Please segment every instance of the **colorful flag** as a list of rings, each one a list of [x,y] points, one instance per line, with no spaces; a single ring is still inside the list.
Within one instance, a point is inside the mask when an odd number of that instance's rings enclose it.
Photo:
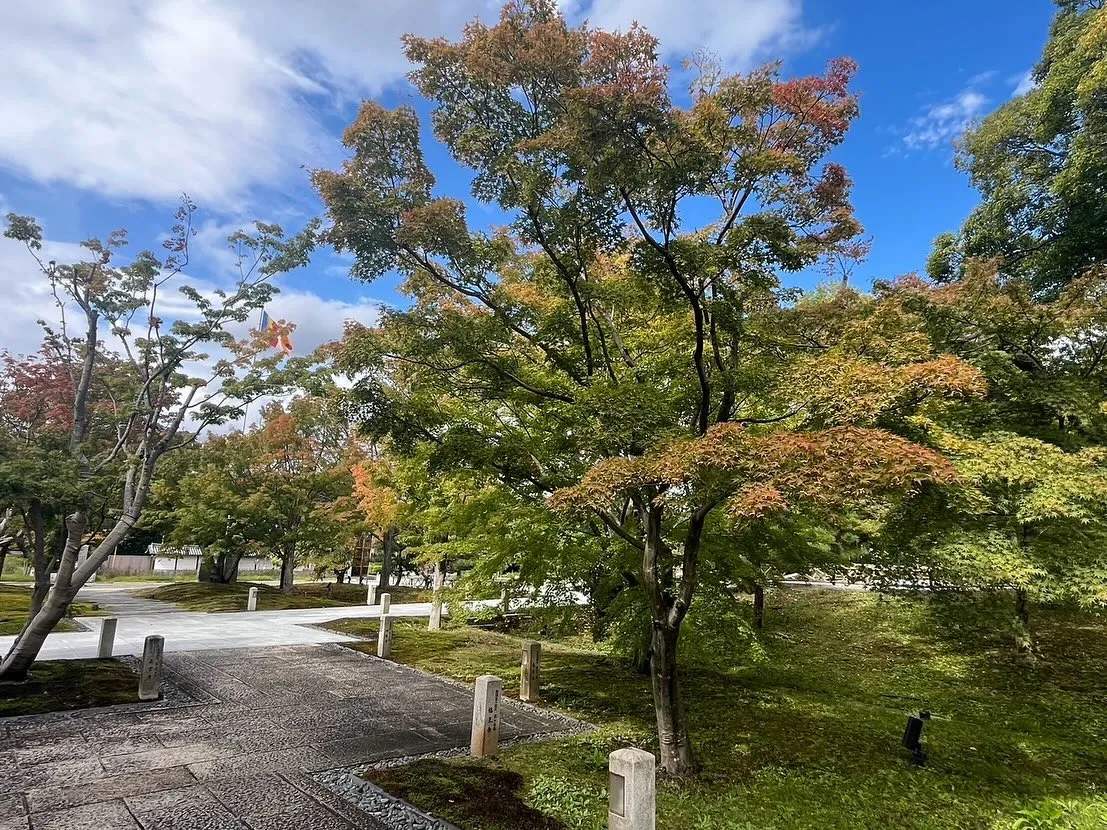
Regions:
[[[279,348],[287,354],[289,354],[294,350],[289,333],[281,330],[276,321],[272,320],[264,309],[262,308],[260,326],[259,331],[267,336],[267,342],[270,347],[275,348]]]

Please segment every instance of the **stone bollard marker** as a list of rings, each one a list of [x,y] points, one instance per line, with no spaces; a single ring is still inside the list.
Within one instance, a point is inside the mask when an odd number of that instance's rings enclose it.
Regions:
[[[98,651],[98,657],[103,658],[109,658],[113,656],[114,650],[114,642],[117,630],[118,618],[105,618],[102,622]]]
[[[499,710],[502,693],[502,680],[495,676],[485,675],[477,678],[475,688],[471,742],[471,755],[475,757],[497,756],[499,747]]]
[[[390,605],[391,597],[389,593],[384,593],[380,595],[380,613],[384,615],[388,614],[390,610]]]
[[[532,703],[539,701],[540,661],[541,645],[538,641],[528,640],[523,643],[523,655],[521,669],[520,700]]]
[[[656,830],[655,758],[652,754],[638,749],[629,748],[615,751],[609,757],[609,811],[608,830]]]
[[[157,635],[146,636],[140,672],[139,687],[139,699],[143,701],[150,701],[160,699],[162,695],[163,665],[164,637]]]
[[[377,604],[377,584],[369,584],[367,591],[367,600],[366,602],[367,606],[373,606]]]
[[[391,658],[391,652],[393,636],[393,618],[387,614],[382,614],[379,620],[379,629],[377,651],[377,656],[386,660]]]
[[[440,631],[442,626],[442,608],[441,593],[444,583],[444,575],[441,569],[440,563],[436,563],[434,577],[434,594],[432,598],[432,606],[428,626],[428,630],[433,631]]]
[[[257,611],[258,591],[258,587],[250,587],[248,594],[248,598],[247,611]]]

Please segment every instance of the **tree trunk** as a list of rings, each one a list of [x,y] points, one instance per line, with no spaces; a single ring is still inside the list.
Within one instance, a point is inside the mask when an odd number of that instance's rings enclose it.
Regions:
[[[653,633],[652,626],[644,628],[631,653],[631,665],[634,672],[642,676],[648,676],[651,671],[651,660]]]
[[[382,541],[382,557],[379,583],[379,590],[389,587],[391,579],[392,563],[396,544],[397,530],[393,528],[386,531]]]
[[[294,583],[295,553],[294,549],[284,551],[281,560],[281,567],[280,588],[283,594],[290,595],[293,591]]]
[[[698,768],[686,726],[679,687],[677,665],[677,646],[681,624],[688,611],[695,588],[700,543],[707,510],[699,507],[689,518],[682,558],[682,575],[679,589],[673,582],[672,554],[663,537],[663,509],[650,494],[640,505],[641,522],[645,530],[642,565],[643,586],[650,609],[652,620],[650,666],[654,704],[660,750],[660,770],[663,775],[671,777],[689,777],[697,772]]]
[[[1024,628],[1028,628],[1030,619],[1029,600],[1027,591],[1020,588],[1016,590],[1016,616],[1018,620]]]
[[[29,509],[33,549],[32,562],[35,580],[27,620],[28,626],[43,606],[50,589],[50,566],[53,560],[52,556],[48,557],[46,553],[47,538],[43,506],[40,500],[32,498]]]
[[[25,680],[47,637],[57,624],[65,615],[82,583],[72,585],[72,578],[80,546],[87,528],[87,518],[84,513],[78,512],[69,517],[66,522],[68,532],[55,586],[49,592],[40,608],[35,611],[0,665],[0,680],[8,682],[21,682]]]
[[[687,730],[679,688],[677,661],[677,647],[679,628],[655,623],[652,639],[651,658],[651,676],[661,758],[660,767],[662,774],[671,777],[687,777],[696,773],[698,767]]]
[[[756,629],[762,630],[764,621],[764,612],[765,592],[763,584],[758,582],[754,584],[753,590],[754,610],[754,622]]]
[[[233,584],[237,582],[242,554],[220,553],[206,573],[206,581],[218,584]]]

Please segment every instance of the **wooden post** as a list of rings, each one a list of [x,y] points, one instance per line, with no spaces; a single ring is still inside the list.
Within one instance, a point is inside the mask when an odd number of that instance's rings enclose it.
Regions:
[[[540,661],[541,645],[538,641],[528,640],[523,643],[523,655],[521,669],[520,700],[533,703],[539,701],[540,675]]]
[[[471,755],[475,757],[488,757],[497,755],[499,746],[499,709],[502,692],[502,680],[495,676],[485,675],[477,678],[475,687],[471,741]]]
[[[377,656],[383,659],[390,659],[392,646],[393,634],[393,618],[387,614],[382,614],[379,620],[379,628],[377,652]]]
[[[146,636],[140,672],[138,697],[143,701],[151,701],[160,699],[162,695],[164,638],[159,635]]]
[[[109,658],[113,656],[114,650],[114,642],[117,630],[118,618],[104,618],[101,627],[98,651],[98,657],[103,658]]]

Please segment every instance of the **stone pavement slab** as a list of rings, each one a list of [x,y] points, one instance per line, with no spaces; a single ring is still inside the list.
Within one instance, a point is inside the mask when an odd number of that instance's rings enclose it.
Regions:
[[[451,682],[331,644],[177,653],[166,655],[166,670],[173,682],[199,699],[224,701],[174,709],[96,710],[0,720],[0,830],[330,830],[391,830],[312,780],[309,773],[467,746],[472,692]],[[565,730],[567,719],[507,701],[501,708],[503,736],[527,736]]]

